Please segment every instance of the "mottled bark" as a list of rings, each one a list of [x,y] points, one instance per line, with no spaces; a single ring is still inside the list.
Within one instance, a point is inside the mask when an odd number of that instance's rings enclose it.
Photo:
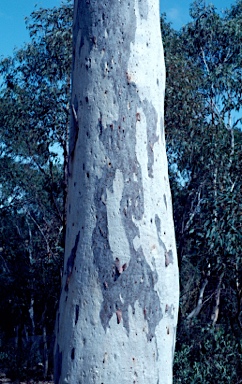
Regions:
[[[104,1],[94,0],[76,1],[74,13],[74,50],[72,92],[72,120],[70,138],[70,147],[67,225],[64,272],[59,311],[57,315],[55,354],[55,383],[114,384],[118,382],[159,384],[172,383],[172,368],[178,307],[178,272],[164,136],[163,115],[165,72],[159,21],[159,0]]]

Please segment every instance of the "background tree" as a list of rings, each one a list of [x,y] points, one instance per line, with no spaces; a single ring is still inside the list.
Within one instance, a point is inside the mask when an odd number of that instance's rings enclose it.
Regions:
[[[171,176],[181,281],[181,308],[178,335],[175,382],[194,382],[211,383],[216,379],[229,383],[237,383],[241,376],[241,198],[241,178],[239,177],[241,165],[241,112],[241,35],[239,12],[241,0],[222,16],[212,5],[206,6],[205,2],[194,2],[191,7],[191,15],[194,20],[177,33],[163,25],[167,35],[164,40],[168,73],[167,80],[166,123],[168,152]]]
[[[169,188],[163,124],[163,100],[165,81],[165,72],[159,22],[159,2],[155,0],[125,3],[116,1],[111,8],[103,1],[93,0],[86,2],[76,0],[74,7],[74,42],[72,104],[72,119],[70,137],[70,149],[67,230],[63,281],[59,310],[57,316],[55,353],[55,383],[74,382],[96,383],[120,381],[120,374],[124,383],[138,382],[143,383],[172,383],[172,367],[178,306],[178,274],[170,192]]]
[[[31,40],[29,44],[14,53],[14,57],[3,59],[0,64],[1,74],[3,79],[0,98],[0,181],[1,185],[0,204],[1,221],[0,228],[0,260],[1,274],[0,278],[1,310],[0,328],[2,336],[2,362],[5,369],[9,362],[12,375],[30,374],[34,366],[40,361],[43,365],[43,374],[47,376],[49,356],[51,361],[52,354],[54,315],[58,299],[64,242],[67,159],[67,147],[69,116],[69,93],[70,81],[72,6],[68,4],[51,10],[43,9],[32,13],[28,23]]]

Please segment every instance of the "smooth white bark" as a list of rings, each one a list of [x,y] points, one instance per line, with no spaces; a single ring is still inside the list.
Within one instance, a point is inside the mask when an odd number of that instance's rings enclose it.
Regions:
[[[163,122],[163,112],[165,81],[165,71],[159,21],[159,4],[157,0],[108,1],[88,0],[75,2],[73,83],[72,96],[73,119],[71,129],[66,247],[63,284],[57,321],[55,352],[55,383],[109,384],[124,383],[172,384],[172,368],[178,307],[178,272],[170,190],[169,186]]]

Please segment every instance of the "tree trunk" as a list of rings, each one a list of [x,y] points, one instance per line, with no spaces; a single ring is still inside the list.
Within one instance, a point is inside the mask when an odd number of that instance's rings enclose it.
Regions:
[[[74,46],[72,92],[72,120],[71,125],[65,261],[62,289],[56,327],[55,360],[55,383],[107,384],[126,383],[172,384],[172,368],[178,307],[178,272],[170,190],[169,186],[163,122],[163,110],[165,79],[165,70],[159,20],[159,0],[148,0],[110,1],[102,0],[75,0],[74,13]]]

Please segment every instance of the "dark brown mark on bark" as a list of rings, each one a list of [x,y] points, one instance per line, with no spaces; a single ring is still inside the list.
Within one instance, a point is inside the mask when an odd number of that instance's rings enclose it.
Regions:
[[[80,237],[80,231],[79,231],[76,237],[75,244],[71,251],[71,253],[68,259],[65,273],[66,275],[66,280],[65,289],[66,293],[68,291],[68,287],[69,283],[72,273],[76,256],[77,249]]]
[[[76,305],[75,312],[75,326],[77,324],[79,316],[79,305]]]

